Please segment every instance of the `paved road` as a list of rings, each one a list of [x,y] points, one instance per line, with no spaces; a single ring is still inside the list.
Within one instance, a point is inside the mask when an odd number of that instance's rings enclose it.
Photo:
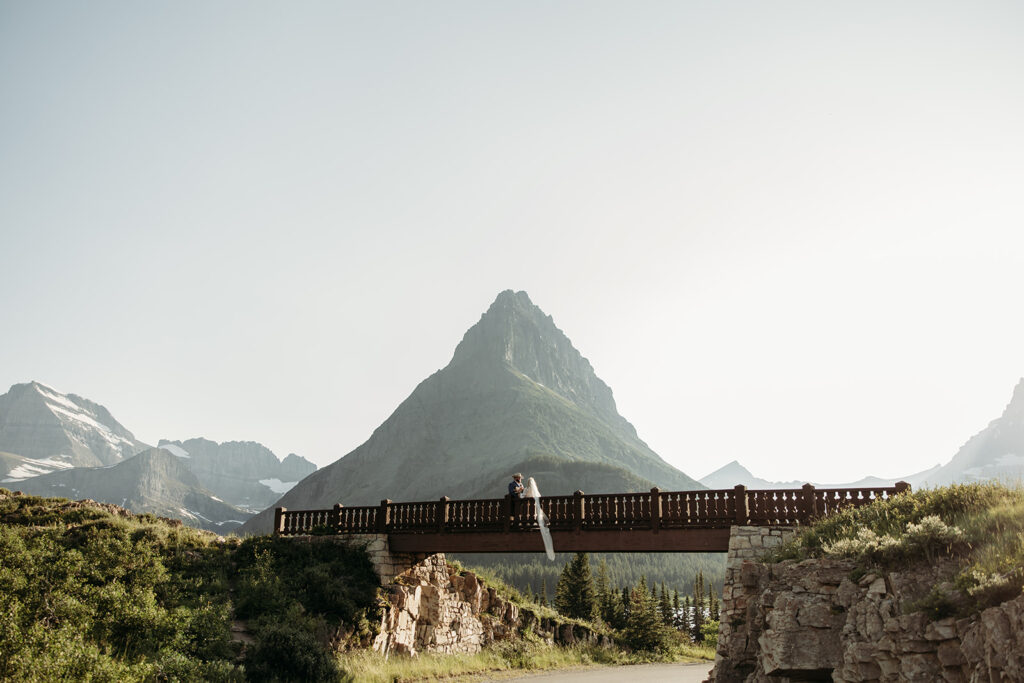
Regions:
[[[700,683],[706,679],[713,666],[709,661],[695,664],[648,664],[598,668],[582,671],[546,673],[510,679],[502,679],[504,683],[621,683],[625,681],[632,683]]]

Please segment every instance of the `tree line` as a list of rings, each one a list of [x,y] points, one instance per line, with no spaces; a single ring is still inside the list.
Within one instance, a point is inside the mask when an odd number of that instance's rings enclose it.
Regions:
[[[619,585],[614,582],[605,557],[598,561],[596,572],[592,572],[588,553],[577,553],[562,569],[550,603],[559,613],[572,618],[601,621],[623,634],[623,640],[633,649],[648,650],[664,649],[681,635],[696,643],[716,641],[720,604],[714,581],[707,579],[702,571],[698,570],[691,581],[691,594],[680,597],[679,590],[650,582],[642,575],[634,585]],[[539,594],[527,595],[542,604],[548,604],[546,585]]]
[[[725,553],[594,553],[589,555],[594,568],[602,563],[606,566],[610,585],[621,587],[633,587],[644,577],[649,585],[663,585],[672,593],[678,591],[681,596],[693,593],[695,577],[699,574],[704,575],[706,583],[722,587],[725,573]],[[487,569],[524,594],[543,596],[550,602],[564,566],[574,558],[571,553],[557,553],[554,563],[541,554],[506,553],[502,554],[458,554],[452,556],[465,565]]]

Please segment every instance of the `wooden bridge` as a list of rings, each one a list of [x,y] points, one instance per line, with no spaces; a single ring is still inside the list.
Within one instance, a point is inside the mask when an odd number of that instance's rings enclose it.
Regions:
[[[727,552],[731,525],[792,526],[805,524],[848,507],[857,507],[911,490],[909,484],[900,481],[893,487],[819,489],[809,484],[798,489],[750,490],[741,485],[732,489],[670,492],[654,488],[644,493],[589,494],[577,491],[571,496],[542,496],[538,502],[547,519],[556,552]],[[391,552],[544,552],[538,524],[536,500],[508,497],[496,499],[454,500],[444,497],[437,501],[396,503],[385,499],[377,506],[347,507],[337,504],[332,509],[293,511],[276,507],[274,535],[341,534],[387,534]]]

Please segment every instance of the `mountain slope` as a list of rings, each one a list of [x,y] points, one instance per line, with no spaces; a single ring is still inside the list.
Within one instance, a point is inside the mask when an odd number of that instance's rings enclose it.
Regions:
[[[181,463],[180,459],[161,449],[153,448],[116,465],[97,468],[75,468],[34,477],[20,482],[18,488],[27,493],[43,496],[94,500],[118,505],[138,513],[150,513],[165,517],[181,519],[191,526],[222,532],[232,531],[248,518],[249,514],[225,503],[212,495],[200,485],[199,480]]]
[[[518,470],[536,478],[543,493],[550,495],[570,493],[578,487],[593,493],[660,486],[668,491],[702,487],[697,482],[665,462],[638,438],[635,428],[617,412],[611,389],[597,377],[591,366],[550,318],[532,303],[525,292],[503,291],[476,325],[468,330],[448,366],[424,380],[364,444],[339,460],[306,478],[278,502],[290,508],[328,507],[339,501],[347,505],[375,504],[385,497],[395,500],[431,500],[445,494],[454,498],[501,497],[510,474]],[[267,531],[269,510],[246,525],[242,531]]]
[[[5,394],[0,397],[0,451],[10,453],[37,460],[53,459],[70,465],[88,467],[114,464],[132,456],[148,447],[117,422],[106,408],[89,400],[73,394],[64,394],[35,381],[24,384],[16,384]]]

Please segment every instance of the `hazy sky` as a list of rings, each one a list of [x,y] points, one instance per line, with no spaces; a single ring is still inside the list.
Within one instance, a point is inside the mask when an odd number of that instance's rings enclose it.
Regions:
[[[620,411],[662,457],[697,478],[736,458],[763,478],[832,481],[907,474],[950,459],[964,441],[1001,413],[1024,369],[1024,8],[1021,2],[207,2],[0,2],[0,388],[34,379],[103,403],[140,439],[254,440],[326,465],[362,443],[423,378],[447,364],[458,341],[502,289],[525,290],[572,340],[614,392]]]

